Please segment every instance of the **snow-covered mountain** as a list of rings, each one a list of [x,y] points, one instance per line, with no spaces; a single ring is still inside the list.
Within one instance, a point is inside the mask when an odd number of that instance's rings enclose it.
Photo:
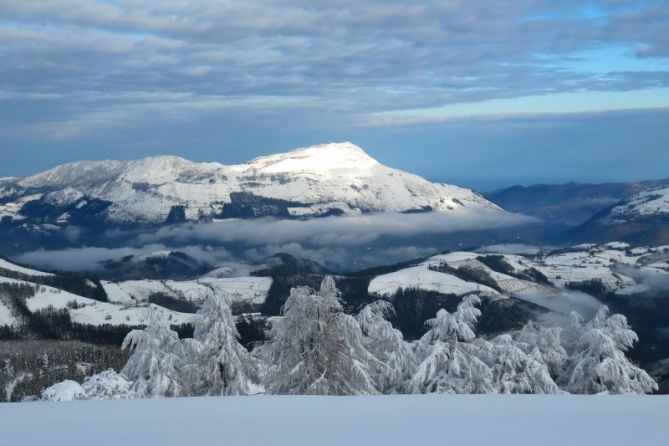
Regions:
[[[611,219],[630,220],[648,216],[669,216],[669,187],[664,187],[644,191],[637,194],[613,207],[609,214]]]
[[[6,224],[24,222],[61,226],[70,224],[84,226],[91,222],[156,224],[229,218],[249,218],[267,216],[283,218],[300,218],[373,212],[462,212],[470,210],[501,212],[500,208],[473,191],[455,186],[430,182],[418,176],[383,166],[354,144],[346,142],[321,145],[294,150],[286,153],[256,158],[243,164],[226,166],[218,163],[197,163],[176,157],[155,157],[134,161],[82,161],[64,165],[23,179],[11,178],[0,179],[0,218]]]
[[[597,296],[628,296],[651,291],[653,283],[664,282],[669,283],[669,246],[633,248],[626,243],[613,242],[602,245],[586,244],[560,250],[540,251],[534,254],[502,252],[496,249],[482,248],[478,251],[452,252],[434,256],[414,265],[375,277],[370,283],[368,292],[382,296],[391,296],[401,289],[417,289],[461,296],[472,292],[494,299],[505,299],[510,297],[525,300],[553,311],[569,311],[590,305],[590,310],[596,310],[598,303],[581,296],[581,301],[566,302],[562,290],[581,290]]]
[[[651,244],[655,245],[669,243],[669,187],[661,187],[643,191],[629,198],[618,203],[605,211],[600,213],[580,227],[575,230],[575,238],[585,241],[601,241],[607,239],[615,239],[622,240],[637,244]]]
[[[256,311],[264,304],[273,280],[268,277],[245,276],[237,277],[204,277],[185,281],[161,280],[99,281],[81,276],[66,274],[52,274],[24,267],[0,258],[0,327],[7,326],[19,330],[44,329],[44,324],[36,326],[33,318],[41,312],[46,312],[52,316],[54,312],[66,312],[71,323],[92,326],[135,326],[142,325],[148,306],[158,307],[173,325],[190,323],[197,308],[211,295],[225,295],[236,313]]]
[[[596,215],[641,192],[662,187],[669,187],[669,179],[628,182],[594,184],[570,182],[563,184],[540,184],[529,186],[516,185],[508,188],[489,193],[485,196],[508,211],[526,214],[540,218],[558,229],[578,226]]]

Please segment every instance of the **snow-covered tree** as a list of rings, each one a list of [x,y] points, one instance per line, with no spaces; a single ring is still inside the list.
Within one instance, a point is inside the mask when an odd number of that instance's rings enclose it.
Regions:
[[[184,378],[191,394],[226,395],[244,395],[258,392],[258,374],[256,361],[239,342],[239,335],[228,303],[225,296],[211,295],[204,303],[198,312],[195,322],[194,337],[195,343],[185,350],[189,359],[184,361]]]
[[[453,314],[444,309],[438,311],[436,317],[427,322],[430,329],[420,340],[417,347],[417,356],[420,363],[412,378],[410,386],[412,393],[487,393],[494,392],[492,370],[480,357],[489,347],[485,341],[477,340],[474,330],[475,325],[481,313],[477,306],[481,301],[476,295],[465,296]]]
[[[97,400],[110,399],[122,399],[133,398],[136,396],[132,388],[132,383],[127,380],[125,376],[117,373],[114,370],[110,369],[88,377],[80,384],[71,380],[65,380],[44,389],[41,394],[42,400],[49,401]]]
[[[566,331],[565,338],[570,355],[566,369],[559,381],[569,393],[649,393],[657,389],[657,383],[644,371],[631,363],[625,354],[639,338],[629,326],[625,317],[619,314],[609,315],[608,307],[602,306],[591,321],[586,323],[576,314],[572,313],[572,323]]]
[[[42,400],[47,401],[72,401],[82,399],[85,397],[85,393],[80,384],[72,380],[64,380],[42,390],[41,395]]]
[[[365,348],[362,331],[355,318],[344,313],[340,300],[340,294],[332,277],[325,277],[318,292],[306,287],[293,288],[283,308],[282,316],[271,321],[270,341],[265,352],[269,368],[266,385],[269,392],[275,394],[310,394],[343,395],[373,394],[378,393],[372,377],[377,373],[380,366],[379,361]]]
[[[127,399],[135,397],[135,393],[132,389],[132,384],[124,375],[117,373],[112,369],[95,374],[86,378],[81,386],[85,394],[85,399],[92,400],[115,399]]]
[[[561,338],[562,328],[558,327],[543,327],[536,324],[530,320],[523,328],[518,336],[517,341],[533,349],[536,348],[539,352],[543,361],[547,366],[553,378],[557,377],[562,373],[567,357],[567,353],[561,343]],[[525,352],[530,353],[526,348]]]
[[[359,313],[356,318],[364,335],[363,342],[368,351],[374,355],[379,361],[381,366],[375,379],[378,389],[385,393],[401,393],[405,391],[405,383],[410,379],[414,362],[414,356],[411,347],[404,340],[401,332],[393,327],[394,326],[385,318],[394,314],[394,308],[390,302],[379,300],[365,306]]]
[[[488,345],[491,347],[487,351],[489,360],[492,370],[494,390],[499,393],[547,394],[560,393],[559,389],[553,380],[538,348],[515,341],[509,333],[495,337]]]
[[[147,311],[145,328],[140,330],[133,330],[125,337],[122,347],[134,350],[128,361],[122,370],[123,374],[133,381],[133,389],[139,397],[169,397],[182,395],[184,391],[180,376],[183,356],[183,345],[180,341],[177,333],[173,331],[160,310],[151,304]]]

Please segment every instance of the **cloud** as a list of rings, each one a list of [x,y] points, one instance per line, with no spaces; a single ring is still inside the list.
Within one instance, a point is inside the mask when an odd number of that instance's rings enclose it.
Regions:
[[[627,286],[618,292],[616,296],[623,297],[630,296],[636,298],[640,295],[651,297],[669,297],[669,274],[660,270],[642,269],[621,265],[615,268],[622,274],[635,280],[635,284]]]
[[[306,220],[278,220],[266,218],[262,219],[240,221],[224,221],[212,223],[187,224],[160,228],[154,232],[142,234],[137,238],[139,243],[177,242],[226,243],[241,242],[254,245],[273,244],[283,244],[293,242],[309,243],[318,246],[364,246],[385,237],[400,238],[450,233],[458,231],[469,231],[506,228],[523,224],[533,224],[539,222],[535,218],[519,214],[479,211],[440,213],[435,212],[412,214],[396,214],[392,213],[330,217]]]
[[[161,119],[171,114],[192,116],[191,108],[236,108],[241,111],[290,108],[304,117],[317,108],[365,116],[386,112],[437,107],[448,104],[587,90],[635,89],[667,86],[667,64],[646,68],[643,61],[667,57],[666,22],[669,8],[663,1],[566,1],[490,0],[475,2],[465,0],[429,1],[413,4],[392,0],[318,2],[297,0],[276,1],[262,0],[192,2],[153,0],[118,1],[64,0],[39,1],[7,0],[0,3],[1,85],[24,106],[35,102],[36,95],[58,95],[38,102],[52,105],[54,112],[36,117],[32,108],[22,119],[28,133],[35,124],[38,129],[59,126],[105,128],[106,123],[131,127],[140,115],[158,111]],[[634,71],[624,74],[615,65],[603,70],[598,68],[607,57],[606,53],[588,61],[587,51],[610,47],[623,48],[627,59],[639,61]],[[578,58],[598,67],[590,71],[568,65]],[[76,139],[80,134],[70,130],[53,136]],[[185,95],[186,102],[168,99]]]
[[[516,297],[543,307],[565,318],[573,311],[575,311],[585,318],[590,319],[602,304],[599,300],[588,294],[576,291],[562,290],[556,290],[555,292],[545,293],[526,293],[520,294]],[[559,316],[556,320],[562,320]]]
[[[17,257],[20,262],[51,270],[66,271],[97,271],[102,270],[104,262],[113,261],[118,261],[128,256],[143,256],[162,251],[173,250],[183,252],[200,262],[207,265],[216,265],[223,261],[231,258],[230,254],[222,247],[213,248],[205,245],[177,246],[171,247],[161,244],[148,244],[141,247],[121,247],[117,248],[97,247],[84,247],[59,250],[46,250],[42,249],[25,253]]]
[[[173,250],[182,251],[207,265],[214,266],[224,261],[261,262],[268,257],[278,253],[287,253],[299,258],[310,259],[332,269],[354,270],[428,256],[443,249],[439,239],[457,231],[490,230],[537,223],[537,219],[519,214],[471,211],[467,213],[382,214],[330,217],[307,220],[286,220],[264,219],[176,225],[162,228],[152,232],[136,234],[114,230],[104,238],[105,242],[128,246],[119,248],[99,247],[84,247],[59,250],[39,250],[26,253],[19,257],[19,261],[44,268],[63,270],[100,270],[100,263],[110,260],[116,261],[130,255],[141,256],[158,251]]]
[[[393,152],[394,132],[431,123],[442,125],[437,138],[427,139],[420,133],[406,144],[412,149],[429,149],[436,158],[447,148],[471,147],[487,133],[479,111],[462,110],[456,121],[476,121],[476,131],[453,141],[452,115],[439,112],[455,106],[590,92],[611,92],[622,96],[669,87],[669,59],[666,25],[669,9],[663,0],[626,1],[430,0],[416,3],[394,0],[311,0],[219,0],[188,2],[173,0],[57,0],[41,1],[7,0],[0,2],[0,135],[0,175],[22,175],[75,159],[125,159],[169,153],[205,161],[238,162],[259,154],[337,139],[366,139],[375,155]],[[515,150],[528,134],[518,129],[506,146],[499,138],[479,144],[487,156],[474,158],[481,165],[501,151],[516,167],[512,175],[538,171],[521,165],[526,155]],[[583,154],[620,143],[613,121],[595,137],[564,141],[572,132],[564,131],[560,139],[542,137],[542,145],[552,141]],[[620,132],[636,138],[625,146],[648,147],[662,155],[664,128],[655,124],[650,131]],[[467,153],[446,162],[423,164],[425,173],[434,166],[474,175],[480,171],[461,164]],[[579,98],[570,102],[576,110],[594,107]],[[624,101],[624,107],[639,107],[639,103]],[[483,118],[499,118],[495,109]],[[404,156],[402,162],[413,163],[412,156]],[[644,157],[629,156],[631,163]],[[453,174],[438,172],[440,179]],[[628,171],[624,161],[618,171]],[[552,147],[542,153],[558,153]]]

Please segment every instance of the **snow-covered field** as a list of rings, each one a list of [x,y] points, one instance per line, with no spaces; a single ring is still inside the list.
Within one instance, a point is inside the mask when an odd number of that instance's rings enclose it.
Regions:
[[[217,293],[226,293],[232,302],[237,303],[263,304],[272,283],[272,279],[268,277],[243,277],[221,278],[204,277],[200,279],[191,281],[151,280],[137,280],[121,282],[112,282],[104,281],[103,286],[110,302],[114,303],[123,304],[138,302],[146,302],[152,294],[156,293],[165,295],[199,304],[206,300],[210,295]]]
[[[481,256],[491,256],[477,252],[454,252],[433,256],[416,265],[375,277],[369,284],[368,293],[383,296],[391,296],[401,289],[417,289],[459,295],[475,292],[488,298],[499,299],[510,296],[542,306],[552,311],[568,314],[572,309],[587,315],[598,308],[599,302],[590,296],[569,291],[570,286],[596,281],[607,291],[621,296],[649,290],[649,283],[669,280],[669,249],[665,246],[646,248],[632,248],[624,243],[614,242],[601,245],[580,245],[564,250],[549,251],[523,255],[506,253],[497,255],[507,266],[511,272],[504,273],[496,271],[481,261]],[[479,283],[472,279],[465,280],[443,270],[434,271],[441,266],[447,266],[453,269],[464,267],[478,272],[489,280]],[[493,252],[512,251],[513,245],[494,247]],[[544,275],[545,282],[538,280],[538,274]],[[529,247],[521,247],[522,250],[528,251]],[[534,273],[528,277],[528,271]]]
[[[610,212],[611,218],[627,218],[631,216],[643,216],[667,214],[669,211],[669,187],[665,187],[643,191],[635,195],[629,199],[613,208]]]
[[[12,263],[0,258],[0,269],[2,269],[30,276],[52,276],[52,274],[39,271],[32,269],[26,268]]]
[[[0,404],[0,430],[3,444],[16,446],[46,444],[50,446],[94,444],[98,446],[139,445],[319,445],[392,445],[447,444],[512,446],[533,445],[549,446],[584,445],[667,445],[669,413],[669,396],[586,396],[408,395],[403,396],[349,397],[225,397],[35,403]]]

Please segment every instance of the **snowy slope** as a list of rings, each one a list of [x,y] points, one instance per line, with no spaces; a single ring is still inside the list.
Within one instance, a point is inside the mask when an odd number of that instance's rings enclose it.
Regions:
[[[152,294],[162,294],[178,299],[182,299],[199,305],[211,295],[226,295],[232,303],[244,303],[263,304],[273,280],[267,277],[252,277],[214,278],[206,277],[197,280],[187,281],[173,281],[139,280],[120,282],[102,282],[110,302],[124,304],[135,302],[146,302]]]
[[[127,306],[104,302],[101,302],[47,286],[41,286],[34,296],[27,299],[26,304],[29,310],[33,312],[51,307],[55,309],[67,309],[73,322],[83,324],[99,325],[110,324],[141,325],[144,320],[148,305],[139,305]],[[174,325],[189,323],[193,317],[193,314],[181,313],[160,307],[169,322]],[[17,281],[17,283],[29,283]]]
[[[574,293],[568,290],[589,290],[593,283],[607,294],[628,295],[649,291],[648,283],[662,281],[669,283],[669,247],[633,248],[626,244],[616,242],[602,245],[580,245],[567,250],[542,252],[526,255],[471,252],[455,252],[431,257],[417,265],[375,277],[370,282],[367,292],[381,296],[393,296],[398,290],[412,288],[446,294],[462,295],[474,292],[486,297],[495,299],[512,297],[530,302],[556,312],[568,314],[573,309],[586,314],[600,306],[597,300],[583,293]],[[502,266],[494,267],[495,263],[488,260],[501,259]],[[451,270],[462,268],[466,274],[457,274]]]
[[[176,157],[156,157],[127,162],[113,161],[90,162],[84,161],[63,165],[21,180],[9,179],[0,191],[0,196],[14,197],[0,208],[0,216],[11,216],[17,220],[23,219],[31,212],[44,213],[43,208],[52,210],[51,223],[64,224],[79,214],[98,215],[111,222],[139,222],[162,223],[167,219],[174,207],[182,207],[185,219],[220,218],[250,206],[255,216],[268,212],[281,216],[317,216],[334,212],[348,214],[364,212],[399,212],[429,210],[444,212],[462,212],[468,210],[485,210],[501,213],[500,208],[470,190],[445,184],[432,183],[420,177],[381,165],[352,143],[334,143],[294,150],[287,153],[257,158],[243,164],[228,166],[217,163],[197,163]],[[40,205],[33,204],[26,210],[22,207],[32,200]],[[224,208],[232,202],[235,206],[224,212]],[[259,196],[266,202],[256,202]]]
[[[0,423],[4,442],[17,446],[44,444],[52,446],[73,446],[94,443],[99,446],[149,444],[165,446],[190,444],[197,445],[335,445],[394,446],[447,444],[513,446],[535,445],[550,446],[583,445],[627,446],[638,444],[657,445],[666,444],[666,422],[669,409],[669,397],[663,396],[414,395],[356,397],[229,397],[150,399],[0,404]]]
[[[663,215],[669,215],[669,187],[665,187],[644,191],[637,194],[612,209],[609,214],[609,218],[614,219],[630,219],[644,216]]]
[[[8,261],[0,260],[0,284],[27,285],[35,289],[34,296],[27,298],[25,303],[29,311],[33,312],[50,308],[57,310],[67,310],[73,323],[100,325],[142,325],[148,305],[158,306],[149,303],[150,296],[158,294],[175,300],[187,301],[198,306],[211,295],[226,296],[234,307],[241,311],[256,310],[265,302],[273,280],[268,277],[230,277],[226,278],[206,277],[189,281],[174,281],[140,280],[117,282],[102,281],[102,285],[107,295],[108,302],[103,302],[39,283],[38,278],[47,274],[20,267]],[[166,308],[159,307],[165,314],[167,320],[176,325],[190,322],[194,315],[190,313],[183,313]],[[0,325],[14,325],[17,319],[12,315],[10,307],[0,293]],[[24,280],[3,276],[1,270],[21,273],[29,277]],[[49,274],[52,278],[59,279],[55,275]]]
[[[0,270],[5,270],[15,272],[23,275],[32,276],[52,276],[52,274],[39,271],[33,269],[25,268],[10,262],[1,258],[0,259]]]
[[[381,296],[390,296],[396,293],[400,289],[410,289],[414,288],[428,291],[432,291],[444,294],[450,294],[461,295],[473,292],[477,292],[483,294],[493,296],[499,294],[494,290],[487,286],[472,282],[468,282],[449,274],[430,270],[428,262],[417,266],[408,268],[395,272],[376,277],[371,281],[367,292]]]
[[[597,215],[587,222],[575,229],[571,235],[572,239],[576,241],[594,241],[621,240],[638,245],[657,245],[669,243],[669,187],[664,187],[643,191],[619,203],[608,210]]]
[[[0,283],[22,285],[36,286],[35,295],[26,299],[26,307],[32,312],[52,308],[56,310],[64,309],[68,311],[72,322],[83,324],[99,325],[110,324],[141,325],[144,320],[148,304],[121,305],[107,302],[102,302],[67,292],[50,286],[36,285],[30,282],[8,278],[0,277]],[[160,311],[164,312],[166,319],[175,325],[188,323],[193,319],[193,314],[181,313],[160,307]],[[0,301],[0,325],[11,325],[16,321],[5,304]]]
[[[0,326],[5,326],[3,325],[11,326],[15,324],[16,320],[11,311],[9,307],[0,299]]]

